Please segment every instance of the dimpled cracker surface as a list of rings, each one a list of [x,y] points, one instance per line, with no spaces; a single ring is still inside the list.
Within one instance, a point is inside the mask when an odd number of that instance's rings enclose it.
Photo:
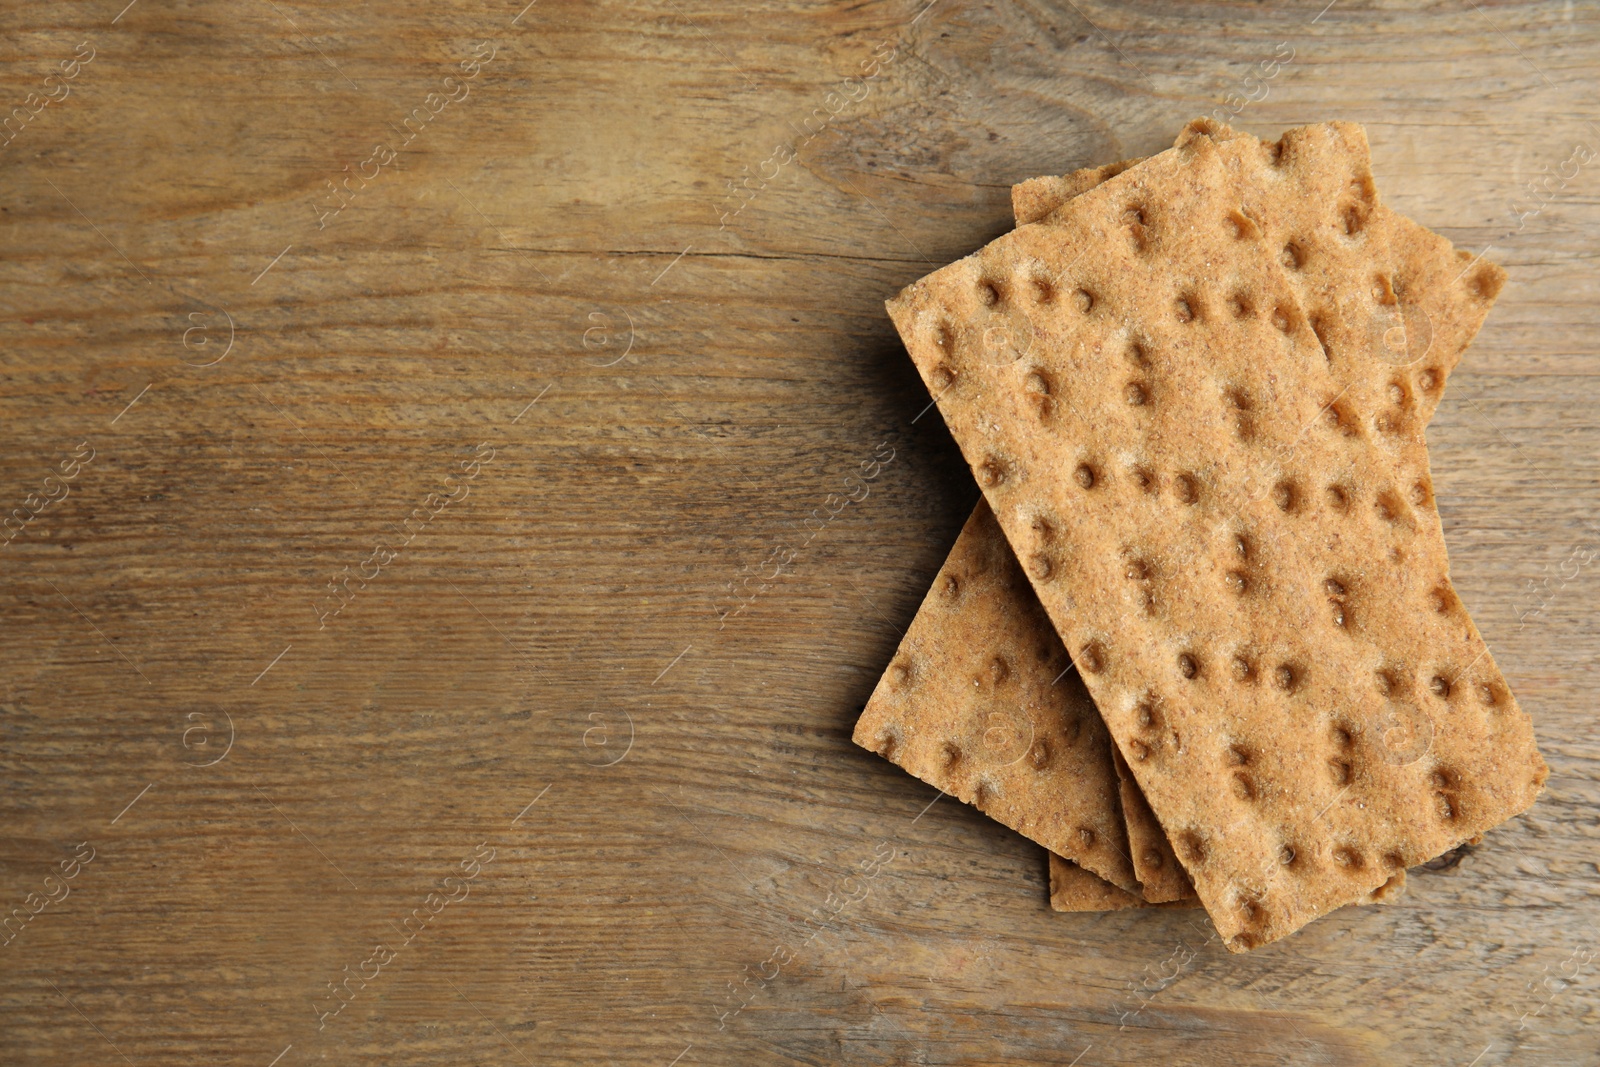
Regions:
[[[1027,180],[1012,187],[1012,205],[1015,224],[1019,226],[1041,221],[1067,201],[1143,162],[1143,159],[1129,159],[1097,167],[1080,169],[1061,176],[1049,176]]]
[[[1127,891],[1137,891],[1119,806],[1109,735],[1071,660],[984,504],[973,513],[856,725],[853,740],[922,779]]]
[[[1390,335],[1385,337],[1386,357],[1395,361],[1395,377],[1387,387],[1390,398],[1399,401],[1405,392],[1414,397],[1419,421],[1425,425],[1439,402],[1447,379],[1477,333],[1507,279],[1503,269],[1454,247],[1447,239],[1408,218],[1381,207],[1374,215],[1376,225],[1386,229],[1394,268],[1393,280],[1404,318],[1404,339],[1396,345]]]
[[[1233,224],[1260,227],[1262,240],[1290,269],[1287,276],[1340,383],[1340,393],[1324,418],[1347,421],[1365,412],[1383,444],[1395,454],[1409,498],[1435,523],[1424,433],[1449,372],[1476,333],[1503,282],[1503,271],[1489,263],[1474,263],[1439,236],[1378,204],[1364,131],[1352,124],[1332,123],[1289,130],[1275,143],[1264,143]],[[1125,777],[1122,798],[1134,867],[1148,900],[1171,900],[1192,891],[1135,784]],[[1013,188],[1013,210],[1019,225],[1044,219],[1068,200],[1140,163],[1131,159],[1062,176],[1029,180]],[[1197,135],[1225,141],[1243,135],[1202,121],[1186,127],[1177,140],[1178,147]],[[1305,211],[1306,204],[1322,204],[1322,214]]]
[[[1121,806],[1128,836],[1130,856],[1145,899],[1153,903],[1193,898],[1195,894],[1193,886],[1176,857],[1170,842],[1144,797],[1120,753],[1114,750],[1113,757],[1118,778]]]
[[[1264,154],[1256,141],[1199,137],[1124,172],[1056,210],[1048,225],[1027,225],[913,285],[889,303],[890,313],[1136,778],[1230,950],[1271,941],[1531,805],[1547,774],[1524,716],[1450,586],[1438,524],[1412,504],[1392,458],[1361,418],[1333,425],[1323,416],[1342,388],[1273,249],[1237,217]]]
[[[1185,899],[1167,902],[1151,902],[1117,887],[1053,853],[1047,853],[1051,909],[1060,912],[1088,912],[1118,910],[1131,907],[1197,908],[1201,905],[1192,893]]]
[[[1450,243],[1376,203],[1364,132],[1353,124],[1335,123],[1289,130],[1277,143],[1265,144],[1251,183],[1242,189],[1241,216],[1261,229],[1263,242],[1278,248],[1292,284],[1335,374],[1344,383],[1338,400],[1324,418],[1349,418],[1352,411],[1373,412],[1372,426],[1398,455],[1414,504],[1432,502],[1422,428],[1436,405],[1445,377],[1477,330],[1504,278],[1498,267],[1485,263],[1468,272]],[[1147,900],[1176,900],[1193,891],[1135,783],[1124,775],[1121,796],[1134,867]],[[1068,200],[1138,164],[1132,160],[1018,184],[1012,193],[1018,223],[1043,219]],[[1197,135],[1225,141],[1239,135],[1226,128],[1197,122],[1178,137],[1179,147]],[[1325,206],[1321,217],[1303,211],[1306,202]],[[1268,164],[1289,180],[1265,179]]]
[[[1063,912],[1084,912],[1116,910],[1140,906],[1145,903],[1140,897],[1123,889],[1053,853],[1048,853],[1049,900],[1052,910]]]
[[[1261,226],[1268,244],[1277,246],[1323,348],[1350,385],[1349,405],[1373,417],[1374,429],[1398,443],[1422,440],[1422,429],[1432,417],[1451,371],[1460,361],[1507,280],[1504,270],[1454,247],[1447,239],[1379,204],[1363,129],[1353,123],[1336,122],[1293,128],[1275,142],[1260,142],[1272,170],[1298,172],[1308,202],[1262,203]],[[1218,141],[1251,136],[1202,119],[1183,127],[1177,145],[1202,135]],[[1348,253],[1362,244],[1371,256],[1365,264]],[[1391,368],[1387,380],[1369,371],[1379,365]],[[1073,195],[1078,182],[1063,182],[1061,191]],[[1337,190],[1329,175],[1346,180],[1345,189]]]
[[[1457,249],[1445,238],[1379,204],[1371,175],[1365,133],[1354,123],[1330,123],[1290,129],[1276,142],[1262,142],[1263,164],[1301,184],[1298,197],[1312,197],[1325,211],[1308,214],[1306,200],[1296,199],[1285,207],[1270,201],[1286,189],[1282,182],[1259,183],[1242,197],[1242,213],[1263,231],[1263,241],[1285,261],[1319,340],[1343,352],[1342,377],[1352,390],[1345,406],[1367,412],[1395,442],[1420,440],[1450,374],[1477,332],[1506,279],[1502,268]],[[1042,221],[1072,198],[1142,162],[1129,160],[1062,176],[1031,179],[1013,187],[1013,210],[1018,224]],[[1178,146],[1199,135],[1219,141],[1249,136],[1199,119],[1178,135]]]

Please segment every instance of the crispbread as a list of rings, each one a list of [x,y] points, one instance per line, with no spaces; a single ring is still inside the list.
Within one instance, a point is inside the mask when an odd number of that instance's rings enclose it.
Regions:
[[[1387,392],[1391,411],[1379,417],[1382,429],[1391,436],[1415,498],[1431,496],[1422,430],[1437,403],[1445,378],[1477,330],[1504,278],[1498,267],[1482,263],[1465,284],[1459,255],[1443,239],[1375,202],[1363,209],[1355,200],[1339,204],[1346,232],[1370,217],[1372,232],[1360,246],[1320,227],[1297,233],[1300,212],[1271,211],[1272,196],[1248,198],[1242,208],[1270,246],[1279,247],[1286,266],[1294,264],[1297,297],[1314,310],[1309,317],[1337,376],[1346,382],[1340,399],[1361,409],[1374,409]],[[1132,859],[1146,900],[1176,900],[1193,890],[1119,755],[1118,768]],[[1141,162],[1130,160],[1058,177],[1031,180],[1013,187],[1013,208],[1019,225],[1045,218],[1063,203]],[[1359,128],[1341,125],[1292,131],[1268,149],[1280,166],[1296,153],[1317,152],[1319,137],[1336,136],[1349,169],[1332,174],[1335,181],[1362,191],[1371,187],[1365,140]],[[1371,285],[1392,314],[1362,318],[1355,295]],[[1224,141],[1238,134],[1204,122],[1189,125],[1178,138],[1179,147],[1200,134]],[[1345,190],[1325,185],[1301,195],[1337,198]],[[1309,169],[1290,166],[1289,174],[1298,179]],[[1310,177],[1326,182],[1327,176],[1309,168]]]
[[[896,756],[890,727],[900,719],[942,718],[947,734],[971,733],[978,716],[987,717],[982,727],[985,737],[1028,734],[1034,729],[1022,705],[994,707],[963,699],[946,701],[946,692],[926,691],[906,697],[903,709],[891,706],[896,688],[891,676],[911,651],[910,633],[857,723],[855,741],[904,765]],[[1150,900],[1159,902],[1195,896],[1146,805],[1146,820],[1138,824],[1146,854],[1154,848],[1171,865],[1151,888],[1135,875],[1125,889],[1076,864],[1051,852],[1052,908],[1063,911],[1113,910]],[[1090,823],[1123,818],[1116,798],[1129,790],[1129,783],[1105,775],[1103,766],[1080,778],[1072,766],[1058,766],[1051,771],[1051,788],[1013,797],[1013,803],[1031,809],[1026,817],[1019,811],[1012,827],[1043,820],[1051,805],[1060,805],[1065,793],[1067,809],[1084,813]],[[982,592],[969,590],[968,596],[989,595],[992,608],[1009,619],[1026,625],[1029,619],[1037,631],[1018,643],[1025,646],[1035,640],[1054,647],[1061,643],[1025,579],[998,583]],[[952,549],[949,560],[1009,558],[1018,578],[1021,570],[986,505],[981,501]],[[983,620],[949,616],[946,602],[930,593],[916,619],[931,611],[940,621],[925,627],[913,621],[912,634],[937,627],[963,645],[958,635],[972,620],[966,647],[983,648],[992,640]],[[1020,675],[1032,674],[1035,692],[1062,684],[1072,696],[1087,703],[1087,694],[1073,666],[1062,676],[1054,658],[1043,662],[1019,656],[1011,661]],[[1132,160],[1077,171],[1053,180],[1047,192],[1053,206],[1116,175],[1138,161]],[[1097,712],[1083,717],[1091,730],[1101,730]],[[1127,853],[1126,837],[1135,827],[1127,825],[1121,850]],[[1108,738],[1103,747],[1108,756],[1116,754]],[[1141,860],[1131,855],[1130,869],[1138,869]],[[938,785],[928,774],[917,774]]]
[[[1080,169],[1061,176],[1046,176],[1027,180],[1012,186],[1012,204],[1014,220],[1018,226],[1041,221],[1068,200],[1143,162],[1142,157],[1120,161],[1098,167]]]
[[[1059,207],[1047,225],[1026,226],[906,289],[889,310],[1105,717],[1230,949],[1268,942],[1529,805],[1546,776],[1528,724],[1450,587],[1443,547],[1428,495],[1414,505],[1369,411],[1325,421],[1342,387],[1275,253],[1245,210],[1249,193],[1284,164],[1325,166],[1311,151],[1270,157],[1253,140],[1195,137]],[[1374,207],[1370,183],[1343,199],[1303,201],[1306,230],[1330,231]]]
[[[975,806],[998,821],[1128,891],[1138,892],[1118,803],[1109,735],[1066,651],[1027,582],[987,506],[978,505],[858,721],[853,739],[937,788]]]
[[[1051,909],[1060,912],[1093,912],[1119,910],[1132,907],[1198,908],[1201,904],[1192,892],[1182,898],[1164,902],[1148,901],[1119,888],[1063,858],[1047,852]],[[1353,903],[1358,905],[1394,903],[1403,895],[1406,883],[1405,871],[1398,871],[1384,883]]]
[[[1386,881],[1369,892],[1358,904],[1394,904],[1404,895],[1407,883],[1407,876],[1405,870],[1398,870]]]
[[[1051,909],[1061,912],[1089,912],[1119,910],[1130,907],[1198,908],[1201,904],[1192,893],[1184,899],[1167,902],[1151,902],[1116,886],[1053,853],[1047,853]]]
[[[1350,189],[1372,188],[1365,133],[1348,123],[1292,130],[1264,149],[1296,179],[1308,174],[1323,185],[1300,194],[1332,198],[1343,225],[1302,229],[1303,211],[1274,209],[1271,195],[1246,198],[1242,208],[1291,270],[1291,281],[1341,385],[1337,418],[1349,410],[1378,412],[1373,423],[1395,455],[1412,504],[1431,504],[1432,494],[1424,434],[1447,378],[1478,331],[1505,279],[1501,268],[1454,249],[1449,241],[1377,202],[1337,201],[1342,189],[1329,188],[1315,164],[1333,153],[1344,157],[1347,169],[1334,175]],[[1172,858],[1172,850],[1118,755],[1118,767],[1132,859],[1147,900],[1162,900],[1191,889]],[[1070,199],[1142,162],[1129,159],[1100,168],[1026,181],[1013,187],[1013,208],[1018,224],[1042,220]],[[1175,141],[1179,148],[1197,135],[1225,141],[1241,134],[1203,119],[1186,127]],[[1363,315],[1355,295],[1365,289],[1377,296],[1378,315]],[[1371,231],[1361,244],[1339,239],[1364,223]],[[1308,152],[1314,157],[1309,167],[1293,167],[1293,156]],[[1338,153],[1317,149],[1331,135],[1340,141]],[[1424,512],[1437,523],[1437,512]]]
[[[1143,897],[1150,902],[1164,902],[1192,898],[1196,895],[1193,886],[1176,857],[1171,844],[1145,799],[1119,751],[1113,748],[1114,765],[1118,777],[1121,806],[1128,835],[1130,853]]]
[[[1418,421],[1424,425],[1432,416],[1448,378],[1478,330],[1507,279],[1503,268],[1455,248],[1447,239],[1408,218],[1383,208],[1376,214],[1377,222],[1388,229],[1388,240],[1394,263],[1394,286],[1406,319],[1404,326],[1407,342],[1398,346],[1384,343],[1390,358],[1407,360],[1397,368],[1397,384],[1415,391]]]
[[[1082,912],[1107,911],[1139,906],[1145,903],[1139,896],[1115,885],[1052,852],[1048,852],[1049,898],[1051,909],[1061,912]]]

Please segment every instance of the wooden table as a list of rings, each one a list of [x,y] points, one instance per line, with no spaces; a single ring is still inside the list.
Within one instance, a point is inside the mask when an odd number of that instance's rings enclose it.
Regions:
[[[1600,148],[1600,26],[1588,5],[1470,2],[1407,13],[1345,3],[1195,5],[892,0],[862,5],[512,2],[337,5],[92,0],[5,6],[1,80],[11,115],[0,157],[0,486],[14,520],[0,558],[5,613],[0,652],[0,887],[11,923],[0,955],[0,1062],[36,1064],[588,1063],[1571,1064],[1600,1062],[1597,672],[1597,234]],[[1006,230],[1013,181],[1159,150],[1188,118],[1221,107],[1253,134],[1332,117],[1366,123],[1385,201],[1508,268],[1511,280],[1432,423],[1434,474],[1458,586],[1530,715],[1553,773],[1542,801],[1447,871],[1415,871],[1401,904],[1339,912],[1260,952],[1229,956],[1198,912],[1050,914],[1041,850],[850,743],[851,726],[977,493],[881,307],[885,296]],[[870,495],[829,516],[846,478],[877,455]],[[841,886],[867,869],[865,897]]]

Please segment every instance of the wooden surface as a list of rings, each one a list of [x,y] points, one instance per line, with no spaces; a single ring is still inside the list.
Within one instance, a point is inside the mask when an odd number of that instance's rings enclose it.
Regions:
[[[4,6],[0,82],[14,115],[0,159],[0,491],[22,530],[0,550],[0,892],[11,923],[0,951],[0,1061],[9,1064],[745,1064],[749,1063],[1574,1064],[1600,1062],[1600,744],[1594,721],[1600,432],[1595,413],[1600,167],[1600,23],[1591,4],[1149,4],[952,0],[823,5],[517,2],[337,5],[98,0]],[[1416,871],[1400,905],[1343,911],[1266,950],[1230,957],[1193,911],[1049,914],[1040,850],[849,743],[851,725],[977,494],[881,307],[885,296],[1007,229],[1012,182],[1160,149],[1187,119],[1233,102],[1253,134],[1332,117],[1366,122],[1385,201],[1509,268],[1510,283],[1439,407],[1429,438],[1456,583],[1535,725],[1553,774],[1540,804],[1446,871]]]

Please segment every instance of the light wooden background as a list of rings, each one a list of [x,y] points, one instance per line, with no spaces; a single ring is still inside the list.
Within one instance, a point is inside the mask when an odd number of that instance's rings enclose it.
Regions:
[[[7,3],[0,23],[3,105],[21,107],[0,157],[0,508],[31,514],[74,449],[94,456],[0,553],[0,914],[17,916],[0,951],[0,1061],[9,1064],[1082,1064],[1590,1064],[1600,1062],[1600,738],[1597,734],[1600,431],[1595,413],[1600,167],[1600,126],[1600,12],[1585,2],[1110,4],[1069,0],[711,4],[689,0],[308,4],[301,0]],[[1535,724],[1553,775],[1541,803],[1448,871],[1417,873],[1398,907],[1344,911],[1258,953],[1229,956],[1194,912],[1064,917],[1046,911],[1041,851],[850,744],[850,726],[977,494],[881,308],[887,295],[1007,229],[1012,182],[1160,149],[1186,120],[1231,101],[1253,134],[1333,117],[1365,122],[1386,202],[1509,268],[1511,282],[1440,406],[1429,437],[1456,582]],[[874,450],[893,455],[860,499],[825,519]],[[362,973],[339,1015],[328,984]]]

